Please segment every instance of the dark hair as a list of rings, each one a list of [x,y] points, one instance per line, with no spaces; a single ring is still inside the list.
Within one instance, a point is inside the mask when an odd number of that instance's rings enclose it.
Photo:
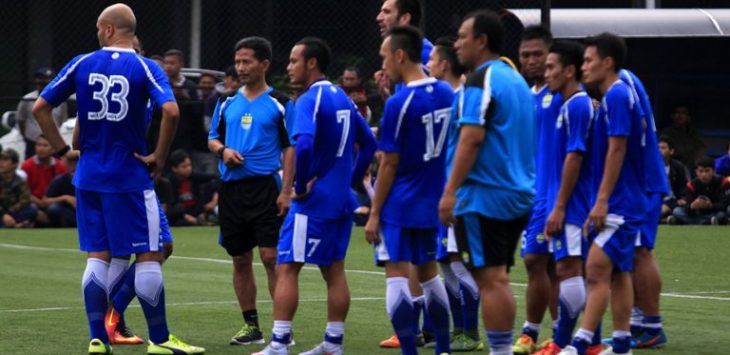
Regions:
[[[714,169],[715,167],[715,162],[713,158],[709,157],[702,157],[696,161],[696,168],[701,168],[699,167],[706,168],[710,168]]]
[[[420,31],[416,28],[412,26],[394,26],[389,32],[391,52],[394,52],[399,49],[404,51],[410,61],[417,63],[421,63],[421,53],[423,45],[422,37]]]
[[[255,58],[260,61],[267,60],[271,61],[272,55],[272,47],[270,41],[262,37],[254,36],[250,36],[242,39],[237,42],[235,46],[234,52],[244,48],[253,50]]]
[[[353,72],[359,77],[357,78],[362,78],[362,74],[360,69],[356,66],[352,65],[354,66],[349,66],[344,69],[344,71],[348,71]]]
[[[674,143],[672,139],[669,136],[663,135],[659,137],[659,141],[660,143],[662,142],[666,143],[668,147],[670,150],[674,149]]]
[[[473,18],[473,37],[475,38],[486,34],[489,51],[495,54],[500,54],[504,45],[505,31],[504,25],[498,15],[494,12],[490,10],[477,10],[466,15],[463,22]]]
[[[181,149],[177,149],[170,154],[169,162],[171,167],[176,167],[185,161],[185,160],[190,158],[190,156],[185,150]]]
[[[42,138],[44,140],[49,141],[47,137],[43,134],[41,134],[36,138]],[[37,142],[37,139],[36,140]]]
[[[575,76],[576,80],[580,81],[582,76],[581,68],[583,61],[584,48],[579,42],[566,40],[562,41],[556,41],[550,48],[549,52],[552,53],[558,54],[560,63],[564,67],[572,65],[575,67]]]
[[[466,68],[459,62],[454,45],[456,39],[451,36],[444,36],[437,39],[435,43],[435,48],[438,52],[439,58],[448,62],[450,71],[454,76],[459,77],[466,72]]]
[[[325,73],[329,64],[331,55],[331,50],[328,44],[322,39],[315,37],[305,37],[296,43],[295,45],[300,45],[304,46],[303,55],[305,62],[313,58],[317,60],[317,66],[321,73]]]
[[[237,79],[239,77],[237,72],[235,68],[235,66],[230,66],[226,68],[225,73],[225,77],[233,77]]]
[[[614,63],[614,71],[617,72],[624,66],[627,54],[627,48],[624,39],[614,34],[605,32],[585,39],[585,47],[595,46],[598,54],[602,58],[612,57]]]
[[[153,55],[149,57],[151,60],[155,60],[164,61],[164,57],[159,55]]]
[[[172,56],[176,56],[183,64],[184,62],[184,55],[182,51],[177,49],[170,49],[164,53],[164,57]]]
[[[396,0],[395,2],[398,13],[398,19],[406,13],[410,14],[410,25],[418,27],[420,24],[422,13],[421,5],[419,0]]]
[[[553,41],[553,37],[550,30],[540,25],[532,25],[525,28],[522,34],[521,41],[534,40],[541,40],[549,47],[551,46]]]

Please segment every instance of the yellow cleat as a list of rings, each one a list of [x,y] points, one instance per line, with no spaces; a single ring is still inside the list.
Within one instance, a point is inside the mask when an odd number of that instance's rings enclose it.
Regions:
[[[168,341],[159,344],[155,344],[150,341],[148,346],[147,353],[151,355],[181,355],[204,354],[206,349],[190,345],[176,338],[174,335],[170,334]]]

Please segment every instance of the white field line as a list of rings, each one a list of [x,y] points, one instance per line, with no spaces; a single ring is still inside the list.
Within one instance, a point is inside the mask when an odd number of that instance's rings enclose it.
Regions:
[[[721,294],[730,293],[730,291],[710,291],[688,292],[670,292],[660,293],[664,297],[686,299],[715,300],[716,301],[730,301],[730,297],[721,297],[703,296],[700,294]],[[80,253],[80,251],[75,249],[42,247],[21,245],[15,244],[0,243],[0,247],[12,249],[57,252],[69,252]],[[221,264],[231,264],[231,259],[223,259],[179,256],[173,255],[171,258],[182,260],[216,263]],[[371,275],[384,276],[384,272],[378,271],[351,269],[346,269],[346,273],[362,274]],[[518,287],[527,287],[526,283],[510,283],[511,286]],[[310,270],[319,271],[318,267],[304,266],[303,270]],[[253,265],[262,266],[260,262]]]

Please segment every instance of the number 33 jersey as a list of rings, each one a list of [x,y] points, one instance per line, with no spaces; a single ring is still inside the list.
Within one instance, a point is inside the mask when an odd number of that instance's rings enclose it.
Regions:
[[[388,153],[397,153],[400,157],[395,179],[383,207],[381,218],[385,222],[406,228],[435,228],[440,225],[438,217],[438,204],[444,188],[446,175],[445,164],[446,151],[445,146],[454,94],[451,87],[448,83],[431,78],[408,82],[404,88],[388,99],[385,105],[382,123],[379,150]]]
[[[153,184],[146,168],[133,154],[148,155],[146,142],[147,122],[146,118],[148,101],[161,108],[164,103],[175,101],[170,85],[162,69],[154,62],[137,54],[132,49],[105,47],[94,52],[78,56],[69,62],[58,75],[42,92],[41,96],[52,105],[56,106],[65,101],[71,94],[76,93],[78,111],[79,141],[82,155],[73,179],[74,185],[79,189],[110,193],[137,191],[151,189]]]

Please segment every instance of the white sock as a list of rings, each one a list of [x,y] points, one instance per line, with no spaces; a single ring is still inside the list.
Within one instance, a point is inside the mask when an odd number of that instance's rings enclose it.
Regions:
[[[633,307],[632,310],[630,321],[630,325],[635,326],[642,326],[642,321],[643,313],[639,307]]]
[[[445,263],[439,263],[443,277],[445,287],[447,288],[448,292],[454,295],[460,295],[459,280],[456,275],[451,268],[451,264]]]
[[[560,282],[560,291],[559,296],[561,300],[566,307],[571,319],[576,318],[584,307],[586,302],[586,289],[584,280],[582,276],[576,276],[567,279]]]
[[[386,310],[391,317],[393,311],[402,300],[412,305],[414,301],[411,295],[408,285],[408,279],[404,277],[392,277],[386,279]]]
[[[291,342],[292,321],[275,320],[274,325],[272,331],[273,335],[272,340],[270,343],[271,347],[276,349],[280,349],[287,346],[288,342]],[[284,343],[277,340],[286,338],[286,336],[290,338]]]
[[[86,266],[84,273],[82,277],[82,291],[91,282],[95,283],[104,290],[108,290],[107,286],[108,284],[108,273],[109,263],[100,259],[94,258],[88,258]]]
[[[338,348],[342,346],[342,342],[344,335],[345,322],[340,322],[328,321],[326,326],[325,335],[325,344],[329,352],[334,348]]]
[[[437,276],[421,284],[424,291],[424,295],[427,305],[436,302],[440,303],[448,313],[449,305],[448,298],[445,287],[440,278]]]
[[[583,328],[580,328],[575,335],[575,338],[581,339],[589,344],[593,341],[594,332],[592,331],[587,330]]]
[[[539,333],[541,326],[541,324],[529,322],[530,321],[525,321],[523,324],[523,328],[526,328],[536,332]]]
[[[160,263],[155,261],[149,261],[145,262],[136,262],[135,285],[135,291],[138,297],[144,300],[155,308],[160,300],[160,294],[163,289],[163,278]]]
[[[479,288],[476,283],[471,274],[466,268],[463,263],[459,261],[451,262],[451,268],[459,280],[461,284],[465,285],[467,289],[471,292],[473,298],[477,299],[476,298],[480,295]]]
[[[129,261],[130,260],[118,258],[112,258],[111,262],[108,269],[108,291],[110,294],[113,289],[123,277],[127,269],[128,269]]]

